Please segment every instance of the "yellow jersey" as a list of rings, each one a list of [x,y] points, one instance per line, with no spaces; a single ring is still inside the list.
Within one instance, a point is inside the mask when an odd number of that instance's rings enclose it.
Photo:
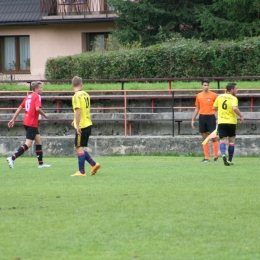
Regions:
[[[80,122],[79,127],[81,128],[85,128],[91,125],[92,125],[92,123],[90,113],[90,98],[89,94],[82,90],[78,91],[77,91],[72,98],[72,105],[74,112],[74,128],[76,125],[76,112],[75,112],[77,108],[81,110],[80,118]]]
[[[220,95],[219,95],[213,105],[214,107],[218,108],[218,124],[237,124],[237,118],[236,114],[233,109],[234,105],[236,108],[238,105],[238,101],[237,97],[236,97],[231,94],[222,94]]]

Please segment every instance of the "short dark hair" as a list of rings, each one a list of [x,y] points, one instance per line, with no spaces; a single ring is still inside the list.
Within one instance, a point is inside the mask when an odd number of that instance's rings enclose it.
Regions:
[[[205,78],[203,78],[201,83],[203,86],[204,83],[208,83],[209,84],[210,83],[209,79]]]
[[[236,85],[236,84],[237,83],[231,82],[227,84],[226,89],[229,93],[232,89],[234,89]]]
[[[40,81],[35,81],[31,83],[31,87],[32,91],[35,91],[41,84],[42,86],[42,82]]]

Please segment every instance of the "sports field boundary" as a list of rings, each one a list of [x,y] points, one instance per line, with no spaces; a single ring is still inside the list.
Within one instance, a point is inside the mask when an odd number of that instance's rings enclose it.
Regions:
[[[170,136],[130,136],[126,137],[122,136],[90,136],[88,151],[94,156],[126,155],[170,155],[168,154],[177,155],[202,155],[202,150],[201,146],[202,141],[199,135],[188,135],[183,136],[178,136],[174,137]],[[74,142],[74,135],[69,136],[42,136],[44,156],[59,156],[63,157],[75,155],[73,150]],[[238,135],[236,139],[235,156],[260,156],[260,135]],[[24,143],[25,139],[21,136],[0,137],[0,156],[10,156],[16,151],[18,147]],[[35,156],[35,148],[31,147],[23,156]]]

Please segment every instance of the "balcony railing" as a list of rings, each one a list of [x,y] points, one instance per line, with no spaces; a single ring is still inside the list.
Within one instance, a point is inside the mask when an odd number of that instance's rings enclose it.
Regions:
[[[113,8],[109,7],[107,3],[107,0],[40,0],[41,4],[41,13],[42,17],[47,16],[57,16],[62,18],[66,18],[68,16],[80,16],[80,17],[93,14],[109,14],[113,13]]]

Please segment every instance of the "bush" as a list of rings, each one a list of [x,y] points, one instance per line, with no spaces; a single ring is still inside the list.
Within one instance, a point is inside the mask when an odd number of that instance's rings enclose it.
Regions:
[[[85,79],[106,79],[139,78],[158,78],[181,77],[195,77],[240,76],[254,76],[259,75],[260,69],[260,37],[256,37],[237,42],[233,41],[225,42],[218,41],[206,42],[194,39],[189,40],[183,39],[174,40],[159,45],[155,45],[145,48],[139,48],[116,51],[91,52],[70,56],[47,59],[45,74],[47,79],[69,79],[76,75],[80,76]]]

